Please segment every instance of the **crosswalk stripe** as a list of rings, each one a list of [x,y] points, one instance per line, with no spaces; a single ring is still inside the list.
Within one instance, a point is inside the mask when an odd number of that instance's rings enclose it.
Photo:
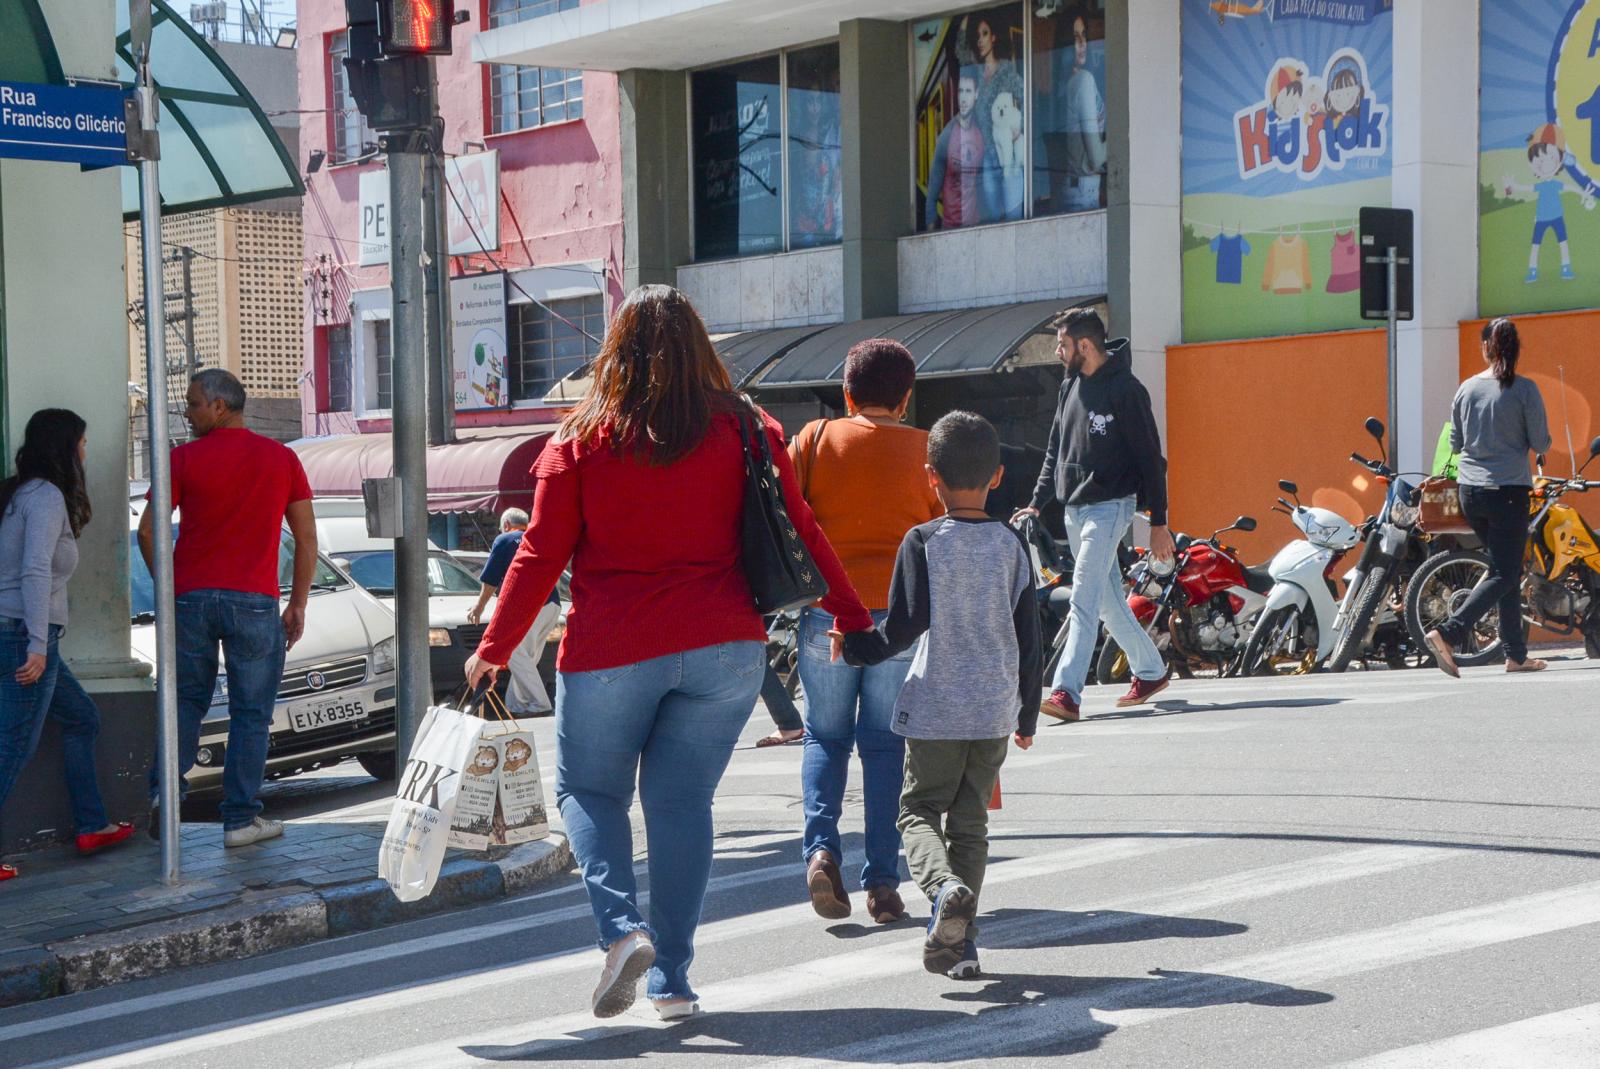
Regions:
[[[70,1065],[88,1069],[119,1069],[148,1064],[181,1064],[178,1059],[214,1049],[313,1026],[469,994],[510,984],[526,989],[531,981],[547,981],[560,975],[593,973],[599,957],[570,948],[514,965],[460,973],[429,982],[388,989],[360,998],[344,997],[322,1001],[291,1012],[267,1012],[225,1028],[201,1027],[153,1047],[147,1041],[127,1043],[18,1069],[47,1069]],[[1120,839],[1076,845],[1041,855],[998,862],[989,869],[988,887],[1202,845],[1202,841],[1174,832],[1143,839]],[[701,927],[696,943],[699,948],[818,920],[808,902],[714,922]],[[588,906],[567,908],[509,924],[513,931],[523,932],[552,923],[551,916],[570,923],[580,911],[587,924]],[[30,1029],[25,1035],[54,1030],[62,1025],[42,1021],[14,1027]],[[796,863],[777,867],[784,877],[799,880],[800,866]],[[188,1001],[199,996],[193,988],[182,991],[168,1002]],[[86,1020],[103,1019],[103,1010],[79,1011]],[[299,966],[284,966],[283,972],[305,974]],[[428,1062],[408,1063],[407,1069]]]
[[[1589,1069],[1600,1064],[1600,1002],[1386,1052],[1346,1064],[1340,1069],[1458,1069],[1469,1065],[1474,1069],[1526,1069],[1529,1065],[1548,1069]]]
[[[1088,995],[984,1012],[982,1030],[961,1021],[817,1051],[813,1057],[766,1062],[767,1069],[805,1069],[884,1062],[906,1069],[930,1069],[935,1063],[917,1062],[918,1054],[939,1050],[941,1066],[964,1056],[994,1058],[1185,1014],[1202,1007],[1284,995],[1310,984],[1600,922],[1600,881],[1226,960],[1176,974],[1153,994],[1148,980],[1114,985]]]
[[[1069,938],[1139,923],[1132,913],[1181,914],[1231,903],[1267,898],[1444,859],[1444,852],[1410,846],[1379,846],[1323,855],[1247,871],[1118,903],[1114,912],[1083,916],[1068,912],[1044,921],[1031,917],[984,924],[985,942],[993,944]],[[719,982],[701,990],[702,1003],[716,1011],[735,1011],[775,1003],[781,1004],[815,991],[862,983],[916,969],[923,936],[919,934],[856,951]],[[396,1051],[348,1064],[347,1069],[407,1069],[424,1064],[431,1069],[480,1068],[484,1062],[461,1051],[460,1042],[470,1041],[473,1046],[506,1046],[496,1057],[526,1057],[597,1038],[662,1026],[641,1014],[608,1023],[602,1033],[595,1034],[596,1020],[588,1013],[574,1013],[498,1029],[483,1034]],[[1012,869],[1013,879],[1028,875],[1022,870]],[[990,887],[1005,880],[988,879],[984,888]]]

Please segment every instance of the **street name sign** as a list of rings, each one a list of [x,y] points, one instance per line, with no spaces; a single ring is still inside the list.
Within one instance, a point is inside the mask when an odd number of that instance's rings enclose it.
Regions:
[[[127,164],[126,90],[98,85],[63,86],[0,81],[0,157],[76,163],[92,166],[113,166]]]

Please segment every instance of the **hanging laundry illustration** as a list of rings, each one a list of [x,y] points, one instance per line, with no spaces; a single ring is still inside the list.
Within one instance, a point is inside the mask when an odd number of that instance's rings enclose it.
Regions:
[[[1330,276],[1326,285],[1326,293],[1344,293],[1360,289],[1360,260],[1355,231],[1336,232],[1330,255]]]
[[[1270,244],[1262,279],[1262,290],[1283,295],[1298,294],[1310,289],[1312,284],[1308,246],[1304,238],[1298,235],[1282,234]]]
[[[1252,252],[1249,242],[1242,234],[1228,235],[1220,233],[1210,241],[1210,251],[1216,256],[1215,273],[1215,281],[1220,284],[1241,284],[1242,276],[1243,258]]]

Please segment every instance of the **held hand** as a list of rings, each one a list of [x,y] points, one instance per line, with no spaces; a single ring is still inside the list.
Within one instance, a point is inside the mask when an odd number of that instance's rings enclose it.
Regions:
[[[1161,526],[1152,526],[1150,532],[1150,548],[1156,559],[1164,563],[1172,561],[1176,554],[1176,547],[1168,526]]]
[[[286,639],[286,649],[291,649],[303,637],[305,621],[305,606],[290,605],[283,610],[282,618]]]
[[[46,665],[46,655],[29,653],[24,663],[15,673],[15,678],[18,683],[25,686],[30,686],[36,683],[44,673]]]
[[[829,630],[827,634],[830,642],[830,662],[837,662],[841,659],[844,649],[844,634],[836,630]]]
[[[1029,506],[1018,510],[1012,515],[1009,522],[1014,524],[1021,520],[1023,517],[1030,516],[1034,518],[1038,518],[1040,514],[1038,509]]]
[[[1019,732],[1014,734],[1014,743],[1020,749],[1025,751],[1031,749],[1034,740],[1032,736],[1024,736]]]
[[[487,677],[492,685],[497,679],[498,673],[503,667],[491,664],[483,660],[478,655],[472,654],[465,663],[465,676],[472,690],[476,690],[480,685],[483,679]]]

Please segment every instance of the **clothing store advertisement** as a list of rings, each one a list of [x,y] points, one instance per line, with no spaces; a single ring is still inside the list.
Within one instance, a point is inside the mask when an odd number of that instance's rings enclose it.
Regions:
[[[1600,176],[1600,20],[1600,0],[1482,0],[1479,192],[1479,313],[1488,316],[1600,307],[1600,211],[1595,210]]]
[[[1191,342],[1284,335],[1362,327],[1359,300],[1358,209],[1392,204],[1392,0],[1288,0],[1252,5],[1182,0],[1182,187],[1184,340]]]

